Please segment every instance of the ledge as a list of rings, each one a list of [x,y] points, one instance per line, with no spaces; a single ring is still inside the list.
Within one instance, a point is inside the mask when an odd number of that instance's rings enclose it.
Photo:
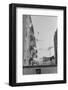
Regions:
[[[56,63],[55,65],[40,65],[28,66],[23,66],[23,68],[36,68],[47,67],[57,67]]]

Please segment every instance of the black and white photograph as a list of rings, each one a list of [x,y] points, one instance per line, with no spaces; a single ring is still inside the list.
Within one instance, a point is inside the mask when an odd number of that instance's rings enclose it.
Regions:
[[[23,15],[23,45],[24,43],[23,48],[23,53],[24,57],[23,62],[23,73],[24,75],[37,74],[46,74],[53,73],[57,73],[57,48],[58,48],[57,45],[57,33],[58,31],[57,16],[53,16],[39,15]]]
[[[10,4],[9,11],[9,85],[12,86],[17,86],[34,85],[51,84],[66,83],[66,7],[62,6],[39,5],[23,4]]]

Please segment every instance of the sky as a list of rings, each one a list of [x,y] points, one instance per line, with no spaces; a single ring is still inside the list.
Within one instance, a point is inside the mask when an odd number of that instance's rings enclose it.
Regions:
[[[46,57],[54,55],[54,34],[57,28],[57,16],[44,16],[36,15],[32,15],[31,17],[34,30],[34,34],[37,40],[38,39],[38,41],[36,41],[36,43],[38,51],[38,57],[40,57],[40,58],[44,56],[48,56]],[[52,47],[52,49],[50,50],[47,49],[50,47]]]

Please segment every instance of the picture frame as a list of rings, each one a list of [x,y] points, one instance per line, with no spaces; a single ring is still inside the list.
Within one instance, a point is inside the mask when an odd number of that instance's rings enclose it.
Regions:
[[[13,3],[9,5],[9,85],[12,86],[21,86],[38,85],[51,84],[55,84],[66,83],[66,6],[60,6],[42,5],[24,4],[19,4]],[[36,47],[36,54],[37,52],[37,51],[41,53],[36,56],[37,60],[39,59],[40,61],[37,61],[33,60],[35,59],[28,54],[30,53],[25,53],[25,50],[28,50],[23,48],[27,48],[26,45],[30,46],[28,45],[30,44],[26,43],[25,38],[25,33],[29,26],[29,30],[32,30],[33,34],[31,35],[34,35],[33,39],[35,42],[37,46]],[[48,53],[47,52],[46,50],[45,52],[46,57],[43,56],[44,52],[43,43],[46,43],[47,46],[52,44],[51,43],[49,40],[51,35],[52,35],[54,39],[54,35],[51,34],[52,33],[57,32],[53,30],[54,29],[56,30],[56,27],[58,27],[58,32],[57,30],[58,36],[57,34],[57,39],[56,43],[58,48],[57,51],[57,56],[54,52],[55,56],[52,56],[53,52],[52,54],[50,50]],[[38,42],[40,38],[43,39],[41,44],[38,44]],[[43,50],[42,52],[40,52],[41,51],[37,48],[42,48]],[[51,49],[53,47],[48,47],[48,49],[47,50]],[[54,45],[52,50],[53,51],[55,50]],[[49,52],[51,53],[50,56],[47,57],[48,54],[49,56]],[[48,35],[44,34],[44,32],[49,34]],[[46,40],[43,42],[45,36]],[[40,60],[40,55],[41,55],[42,59],[41,59]],[[28,35],[28,33],[26,33],[27,37]],[[28,21],[29,23],[29,25],[27,23]],[[40,35],[40,37],[38,36],[36,35]],[[27,40],[28,41],[29,41],[28,37]],[[34,47],[33,45],[33,49],[34,51]],[[43,64],[40,64],[40,62],[42,63]],[[25,28],[26,26],[27,28],[27,29]],[[42,32],[41,29],[43,30]],[[47,29],[45,30],[42,29]],[[25,56],[27,55],[28,57]],[[42,62],[41,61],[41,60],[43,60]],[[52,26],[53,28],[51,28]],[[49,29],[50,31],[48,31]],[[49,39],[48,38],[49,35]],[[33,53],[32,55],[34,55]],[[49,63],[48,61],[49,59]],[[23,74],[22,72],[23,70]],[[50,26],[47,26],[48,25]],[[38,30],[40,31],[37,31]],[[48,43],[50,44],[47,44]],[[30,61],[31,60],[33,61]],[[49,33],[50,32],[50,34]]]

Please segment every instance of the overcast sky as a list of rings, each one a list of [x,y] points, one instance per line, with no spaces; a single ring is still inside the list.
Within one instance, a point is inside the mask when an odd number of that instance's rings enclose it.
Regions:
[[[37,44],[37,48],[39,48],[41,49],[37,51],[40,51],[38,52],[38,56],[41,57],[45,55],[46,56],[53,55],[54,53],[54,49],[52,48],[51,51],[52,52],[48,51],[49,46],[50,47],[55,47],[54,46],[54,34],[57,28],[57,17],[55,16],[31,16],[34,29],[34,33],[35,37],[39,40],[36,44]],[[50,55],[50,53],[51,53],[51,54]]]

